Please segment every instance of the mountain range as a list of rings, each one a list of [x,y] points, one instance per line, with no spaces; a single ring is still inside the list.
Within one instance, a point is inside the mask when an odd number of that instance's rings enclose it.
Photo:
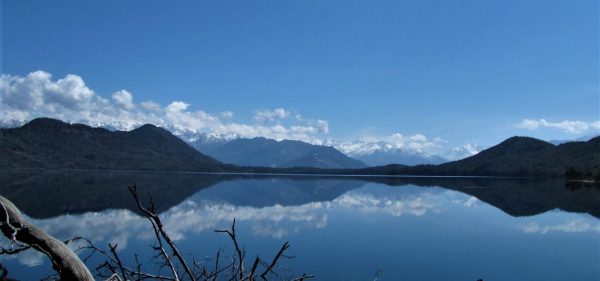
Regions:
[[[600,175],[600,136],[584,142],[569,142],[558,145],[528,137],[512,137],[475,155],[456,161],[435,165],[390,165],[364,168],[360,162],[347,157],[332,147],[321,146],[317,147],[299,142],[262,139],[237,140],[249,144],[256,142],[262,143],[263,149],[256,149],[254,143],[247,148],[229,151],[227,144],[236,142],[230,141],[214,147],[233,159],[247,153],[255,161],[263,161],[264,167],[254,167],[226,164],[197,151],[185,142],[164,129],[151,125],[145,125],[128,132],[114,131],[77,124],[68,124],[54,119],[38,118],[20,127],[0,129],[0,168],[46,168],[116,170],[143,170],[217,172],[302,173],[329,174],[420,175],[466,176],[563,176],[570,170],[587,177]],[[310,167],[303,163],[316,163],[324,168]],[[270,156],[269,151],[284,151]],[[282,154],[291,158],[281,158]]]
[[[200,151],[223,162],[241,165],[280,167],[302,166],[324,168],[356,168],[368,166],[377,166],[391,164],[416,165],[423,164],[441,164],[450,160],[461,159],[473,154],[472,151],[467,151],[461,148],[456,148],[448,152],[448,158],[418,150],[398,147],[392,143],[381,141],[332,142],[325,145],[316,145],[300,141],[284,140],[278,141],[260,137],[247,139],[236,136],[226,136],[203,133],[186,133],[176,132],[174,133]],[[257,160],[254,154],[258,152],[268,157],[269,161]],[[319,155],[311,156],[315,153]]]
[[[553,145],[558,145],[570,142],[576,142],[587,141],[595,137],[600,136],[596,134],[597,135],[587,135],[573,139],[554,140],[547,141],[550,143],[555,144]]]
[[[250,139],[240,138],[229,140],[207,137],[203,137],[189,143],[200,152],[226,163],[244,166],[259,166],[277,168],[306,167],[343,169],[352,168],[363,168],[367,166],[360,161],[349,157],[334,148],[330,146],[314,145],[299,141],[287,140],[278,141],[259,137]]]
[[[382,141],[373,142],[357,141],[356,142],[346,143],[336,145],[336,148],[349,156],[359,160],[370,166],[378,166],[392,164],[412,165],[429,164],[440,164],[449,161],[446,158],[436,155],[417,150],[412,150],[398,147],[390,143]]]

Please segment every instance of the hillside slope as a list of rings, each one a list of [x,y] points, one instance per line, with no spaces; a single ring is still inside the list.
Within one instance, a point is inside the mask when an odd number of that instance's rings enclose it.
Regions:
[[[495,146],[485,150],[476,155],[457,161],[447,163],[437,166],[435,170],[440,174],[461,175],[499,175],[522,176],[563,176],[569,169],[596,174],[600,171],[600,136],[585,142],[570,142],[556,146],[544,141],[527,137],[512,137]]]
[[[499,144],[470,157],[460,160],[437,165],[419,165],[415,166],[391,165],[367,168],[354,172],[359,173],[379,175],[417,175],[440,176],[509,176],[528,177],[565,176],[568,170],[573,170],[582,175],[596,176],[600,175],[600,136],[585,142],[570,142],[556,146],[550,143],[530,137],[512,137]]]
[[[79,124],[69,124],[57,120],[45,118],[38,118],[21,127],[8,129],[0,129],[0,167],[29,168],[52,168],[142,170],[189,171],[222,171],[222,164],[216,160],[200,153],[181,140],[165,130],[152,125],[145,125],[128,132],[116,131],[111,131],[101,128],[94,128]]]

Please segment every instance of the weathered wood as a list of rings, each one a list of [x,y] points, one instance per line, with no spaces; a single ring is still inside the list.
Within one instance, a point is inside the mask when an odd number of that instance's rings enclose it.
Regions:
[[[7,238],[26,244],[49,257],[53,265],[54,270],[58,273],[61,280],[70,281],[90,281],[94,280],[93,276],[85,265],[79,258],[66,244],[26,221],[21,214],[17,207],[10,201],[0,195],[0,229]]]

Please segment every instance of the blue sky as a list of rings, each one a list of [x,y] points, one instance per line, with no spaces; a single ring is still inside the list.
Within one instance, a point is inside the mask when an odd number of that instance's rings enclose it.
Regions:
[[[450,148],[468,143],[489,146],[513,135],[526,135],[548,139],[568,139],[600,131],[599,52],[599,1],[192,1],[8,1],[2,1],[2,71],[4,75],[3,112],[18,107],[7,103],[29,87],[14,87],[18,80],[39,69],[53,76],[48,81],[55,82],[71,73],[81,78],[93,94],[117,103],[114,93],[123,89],[133,98],[132,108],[144,101],[152,101],[164,109],[175,100],[188,104],[184,111],[205,113],[196,119],[224,116],[220,123],[254,126],[258,110],[265,112],[280,108],[289,114],[271,121],[270,126],[314,128],[326,121],[328,128],[318,127],[315,134],[322,139],[344,140],[385,138],[397,133],[407,136],[421,134]],[[46,111],[22,105],[19,110],[28,112],[28,119],[41,112],[53,112],[69,120],[69,112]],[[216,127],[199,126],[207,131]]]

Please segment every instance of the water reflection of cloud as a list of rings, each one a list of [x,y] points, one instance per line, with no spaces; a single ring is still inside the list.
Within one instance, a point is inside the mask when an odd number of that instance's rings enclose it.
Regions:
[[[32,250],[27,250],[16,255],[0,255],[0,260],[8,260],[17,259],[20,264],[30,267],[38,266],[44,263],[46,257],[42,253]],[[0,246],[4,248],[11,248],[10,242],[5,238],[0,239]]]
[[[30,220],[35,224],[47,232],[62,240],[73,238],[75,236],[82,236],[94,241],[104,241],[119,245],[119,248],[125,248],[129,237],[134,233],[146,228],[146,221],[142,220],[139,216],[128,210],[111,210],[106,212],[96,213],[87,213],[79,215],[66,215],[47,220]]]
[[[26,219],[48,233],[63,241],[69,239],[80,236],[102,244],[110,243],[119,245],[118,251],[124,250],[130,237],[140,231],[149,230],[149,226],[147,222],[132,212],[127,210],[111,210],[99,213],[88,213],[77,215],[65,215],[50,219],[40,220],[29,218]],[[17,258],[20,264],[32,267],[42,264],[47,258],[38,251],[28,250],[17,255],[2,255],[0,258],[4,260]],[[10,249],[10,241],[4,238],[0,240],[0,246]],[[77,245],[70,244],[71,248],[75,249]]]
[[[461,196],[452,200],[452,203],[462,206],[471,208],[480,206],[481,201],[476,197],[472,196]]]
[[[239,222],[248,222],[254,235],[277,238],[311,229],[325,228],[328,223],[328,212],[332,209],[384,214],[395,216],[409,215],[416,216],[423,216],[429,213],[438,213],[443,211],[444,205],[458,200],[466,205],[471,202],[471,198],[437,190],[407,189],[370,189],[352,190],[331,201],[313,202],[295,206],[284,206],[277,204],[266,207],[236,206],[228,202],[200,199],[188,200],[160,214],[165,227],[174,240],[181,240],[192,234],[228,227],[234,218]],[[65,215],[49,219],[39,220],[28,218],[31,222],[47,232],[63,240],[78,236],[86,237],[99,245],[105,245],[109,242],[118,244],[121,251],[126,249],[129,239],[134,238],[147,241],[152,240],[154,234],[147,220],[128,210],[107,210],[102,212],[73,215]],[[18,256],[20,263],[30,266],[39,265],[45,258],[36,251]]]
[[[480,201],[479,199],[473,196],[471,196],[466,200],[464,201],[463,205],[467,207],[477,207],[477,206]]]
[[[186,202],[169,210],[161,215],[170,234],[175,239],[184,239],[186,232],[198,233],[207,230],[212,230],[229,224],[234,218],[238,221],[247,221],[252,222],[254,234],[259,235],[280,238],[291,231],[296,232],[308,228],[318,228],[326,226],[327,220],[327,214],[319,214],[316,210],[322,208],[323,203],[310,203],[298,206],[289,206],[285,207],[280,205],[260,208],[244,206],[236,206],[226,203],[218,203],[186,201]]]
[[[441,203],[438,196],[426,193],[422,194],[408,196],[407,198],[383,197],[377,197],[371,194],[351,194],[345,194],[334,200],[331,204],[332,206],[342,208],[354,208],[363,212],[373,212],[386,213],[395,216],[399,216],[405,214],[409,214],[417,216],[425,215],[428,211],[439,212],[441,211]]]
[[[561,224],[549,225],[542,225],[538,223],[532,222],[521,226],[522,230],[526,233],[538,233],[545,234],[551,232],[579,233],[586,232],[596,232],[600,233],[600,224],[591,224],[582,220],[576,219],[578,220],[571,220]]]

